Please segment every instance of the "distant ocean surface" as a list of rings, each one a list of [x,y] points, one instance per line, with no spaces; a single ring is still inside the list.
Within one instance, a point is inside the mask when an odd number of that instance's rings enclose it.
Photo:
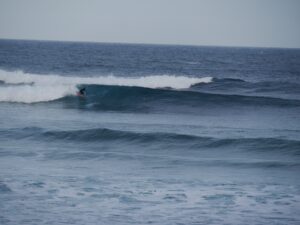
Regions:
[[[210,47],[90,43],[31,41],[0,40],[0,224],[56,224],[206,224],[259,224],[296,225],[300,223],[300,49],[294,49]],[[75,96],[79,88],[86,88],[86,97]]]

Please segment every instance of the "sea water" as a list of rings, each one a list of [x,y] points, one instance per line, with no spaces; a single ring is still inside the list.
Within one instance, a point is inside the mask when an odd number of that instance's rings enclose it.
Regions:
[[[0,224],[206,224],[300,224],[300,49],[242,48],[149,45],[61,42],[0,40]],[[75,95],[80,88],[86,88],[86,95],[82,97]]]

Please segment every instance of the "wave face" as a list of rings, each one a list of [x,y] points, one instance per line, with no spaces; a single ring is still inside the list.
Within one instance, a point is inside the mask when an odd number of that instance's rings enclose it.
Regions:
[[[20,129],[0,130],[0,141],[10,140],[13,138],[17,138],[19,142],[30,141],[39,146],[39,143],[47,142],[51,147],[56,149],[60,146],[65,144],[75,146],[80,150],[65,151],[52,154],[46,153],[45,159],[74,160],[91,160],[102,159],[104,154],[116,154],[116,146],[122,146],[123,150],[117,150],[117,155],[112,157],[129,157],[134,158],[134,155],[126,156],[130,154],[140,155],[146,153],[148,157],[168,157],[167,153],[172,160],[181,160],[193,164],[200,164],[201,166],[233,168],[260,168],[267,169],[271,168],[284,169],[300,169],[300,165],[299,161],[290,158],[300,158],[300,141],[296,140],[289,140],[281,138],[218,138],[206,136],[202,136],[163,132],[135,132],[123,130],[116,130],[105,128],[101,128],[74,130],[47,130],[36,127],[27,127]],[[250,161],[246,158],[253,155],[260,157]],[[10,152],[0,152],[3,155],[13,155],[16,153]],[[234,155],[239,160],[228,160]],[[175,156],[181,158],[172,159]],[[183,154],[183,148],[185,153]]]
[[[240,95],[232,94],[232,90],[242,83],[248,90],[254,86],[256,87],[263,84],[252,84],[243,80],[229,79],[218,80],[211,77],[196,78],[192,77],[164,75],[160,75],[135,78],[131,77],[102,76],[100,77],[76,77],[53,75],[46,75],[28,74],[21,72],[12,72],[0,71],[0,101],[5,102],[34,103],[41,102],[56,101],[63,102],[66,106],[90,110],[127,111],[147,111],[152,110],[161,111],[188,110],[189,107],[193,110],[200,109],[207,107],[237,107],[239,106],[300,107],[300,100],[254,95],[245,94],[239,91]],[[75,95],[81,86],[86,88],[87,94],[83,99]],[[215,87],[218,87],[217,92]]]
[[[124,225],[139,224],[205,224],[210,225],[235,224],[300,224],[300,178],[300,49],[236,48],[90,43],[0,40],[0,224],[120,224]],[[76,96],[77,91],[86,87],[86,96]]]
[[[300,100],[300,84],[295,82],[287,81],[279,81],[273,80],[257,82],[249,82],[242,79],[224,78],[222,79],[218,78],[214,78],[211,83],[207,85],[197,84],[193,85],[193,89],[199,91],[213,93],[230,94],[234,94],[239,93],[240,95],[253,96],[259,96],[280,98]]]
[[[97,77],[66,77],[55,75],[48,75],[26,74],[20,71],[18,72],[7,72],[0,69],[0,81],[4,82],[0,88],[0,95],[1,93],[0,101],[14,102],[31,103],[46,101],[52,101],[66,96],[75,95],[78,90],[75,86],[82,85],[98,85],[138,87],[151,88],[164,88],[183,89],[188,88],[192,85],[198,83],[209,83],[212,79],[211,77],[197,78],[181,76],[161,75],[141,77],[134,78],[118,77],[113,76],[113,75]]]
[[[152,146],[156,146],[160,149],[165,146],[172,144],[173,148],[182,148],[183,142],[186,149],[200,150],[209,149],[216,149],[220,148],[225,149],[238,149],[242,151],[269,152],[278,152],[286,154],[300,156],[300,141],[294,140],[288,140],[280,138],[218,138],[202,136],[161,132],[145,132],[141,133],[129,131],[115,130],[105,128],[101,128],[78,130],[46,130],[36,127],[27,127],[22,129],[0,130],[1,137],[6,138],[14,137],[20,140],[25,139],[29,139],[37,141],[45,140],[46,141],[59,141],[63,142],[68,141],[86,144],[85,143],[120,142],[126,144],[151,144]]]

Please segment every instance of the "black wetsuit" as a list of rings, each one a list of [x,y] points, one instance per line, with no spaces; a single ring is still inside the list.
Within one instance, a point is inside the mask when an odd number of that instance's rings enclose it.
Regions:
[[[85,88],[83,88],[79,90],[79,92],[81,95],[85,95]]]

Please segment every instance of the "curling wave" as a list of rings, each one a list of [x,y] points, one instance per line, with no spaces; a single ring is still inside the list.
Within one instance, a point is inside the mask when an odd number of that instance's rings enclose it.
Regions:
[[[204,93],[187,89],[181,91],[166,89],[154,89],[138,87],[116,86],[92,85],[86,86],[87,94],[86,98],[82,99],[71,97],[64,98],[58,101],[66,107],[71,108],[78,108],[87,110],[104,111],[116,111],[139,112],[169,112],[196,113],[200,111],[212,109],[215,110],[220,108],[225,109],[227,108],[232,109],[236,107],[300,107],[300,100],[294,100],[268,97],[248,96],[239,95],[219,94]]]
[[[11,72],[0,70],[0,80],[2,83],[0,87],[0,101],[11,102],[32,103],[46,101],[51,101],[76,94],[77,86],[80,85],[108,85],[153,88],[162,88],[183,89],[188,88],[192,85],[198,83],[208,83],[212,81],[212,77],[199,78],[182,76],[164,75],[158,75],[139,77],[138,78],[132,77],[117,77],[112,75],[96,77],[71,77],[55,75],[46,75],[28,74],[21,71]]]

